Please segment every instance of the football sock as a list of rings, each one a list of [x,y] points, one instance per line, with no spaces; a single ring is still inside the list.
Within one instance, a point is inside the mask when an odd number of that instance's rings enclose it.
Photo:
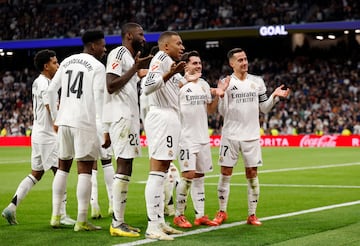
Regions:
[[[66,216],[67,214],[66,209],[67,197],[67,193],[65,190],[63,197],[60,207],[60,213],[61,215],[65,215]]]
[[[164,218],[164,202],[163,198],[164,188],[164,182],[166,173],[159,171],[150,171],[147,182],[145,188],[145,197],[146,203],[147,213],[149,224],[154,224],[161,222]],[[162,206],[162,210],[161,212],[161,208]]]
[[[170,204],[170,201],[172,201],[173,190],[173,186],[170,179],[170,172],[169,170],[166,174],[164,182],[164,204],[165,206]]]
[[[259,186],[259,182],[258,177],[253,178],[247,179],[248,183],[248,189],[247,187],[248,193],[248,215],[256,214],[256,210],[258,202],[260,190]]]
[[[98,192],[97,175],[97,170],[93,169],[92,171],[91,182],[91,198],[90,203],[93,208],[98,209],[99,209],[98,198]]]
[[[130,181],[130,176],[125,175],[121,174],[115,174],[114,178],[113,187],[113,208],[114,212],[113,219],[113,226],[119,226],[120,224],[124,222],[124,217],[126,205],[127,195],[128,189],[128,185]]]
[[[192,182],[191,191],[191,195],[195,212],[196,218],[200,218],[200,217],[204,216],[205,198],[205,192],[204,181],[205,177],[201,177],[197,178],[194,178]]]
[[[65,192],[66,192],[67,180],[69,173],[66,172],[61,170],[57,170],[52,185],[52,214],[53,216],[57,216],[61,214],[61,204],[63,200]]]
[[[90,200],[91,192],[91,174],[84,173],[80,173],[78,176],[77,190],[76,195],[77,193],[78,208],[77,222],[86,222],[87,220],[88,208]]]
[[[180,181],[176,188],[176,209],[175,216],[179,216],[184,214],[187,202],[187,199],[188,193],[192,183],[192,180],[182,177],[180,180]]]
[[[38,181],[32,174],[30,174],[24,178],[19,185],[11,202],[8,207],[9,209],[13,210],[17,209],[16,208],[20,203],[26,196],[30,190]]]
[[[103,165],[102,164],[104,175],[104,179],[106,186],[107,193],[108,197],[109,204],[112,208],[112,190],[114,175],[115,175],[114,168],[110,159],[110,163]]]
[[[225,211],[227,210],[227,206],[229,194],[230,192],[230,182],[231,176],[226,176],[222,174],[220,174],[218,186],[218,192],[219,206],[219,210],[221,211]]]

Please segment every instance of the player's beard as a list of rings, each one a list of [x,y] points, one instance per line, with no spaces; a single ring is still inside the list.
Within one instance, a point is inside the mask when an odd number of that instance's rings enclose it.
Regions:
[[[132,44],[133,50],[134,48],[135,54],[139,53],[137,52],[140,51],[142,55],[144,52],[144,47],[143,43],[138,41],[134,41]]]

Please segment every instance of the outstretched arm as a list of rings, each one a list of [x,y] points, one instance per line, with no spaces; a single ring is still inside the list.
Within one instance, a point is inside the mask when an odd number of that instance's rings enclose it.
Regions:
[[[286,98],[285,97],[289,96],[290,92],[290,89],[288,88],[284,89],[285,87],[285,85],[280,85],[280,86],[276,88],[269,98],[265,95],[267,94],[261,95],[260,96],[260,108],[261,112],[266,113],[268,113],[272,108],[279,100],[280,97]]]

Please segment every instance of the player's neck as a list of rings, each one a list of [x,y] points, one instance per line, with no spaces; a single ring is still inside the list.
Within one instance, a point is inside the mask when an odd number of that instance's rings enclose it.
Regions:
[[[45,71],[41,72],[41,74],[45,77],[50,80],[52,79],[49,73]]]
[[[244,72],[240,73],[234,72],[234,75],[240,80],[245,80],[247,76],[247,72]]]

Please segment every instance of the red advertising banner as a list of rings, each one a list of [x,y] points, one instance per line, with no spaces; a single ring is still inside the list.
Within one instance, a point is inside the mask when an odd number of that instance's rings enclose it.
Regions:
[[[260,142],[263,147],[360,147],[360,135],[340,136],[342,135],[325,135],[321,136],[313,135],[301,135],[295,136],[283,135],[278,136],[262,136]],[[31,137],[0,137],[0,146],[31,146]],[[212,147],[216,147],[220,146],[221,136],[210,136],[210,143]],[[147,141],[146,136],[141,136],[141,146],[147,146]]]

